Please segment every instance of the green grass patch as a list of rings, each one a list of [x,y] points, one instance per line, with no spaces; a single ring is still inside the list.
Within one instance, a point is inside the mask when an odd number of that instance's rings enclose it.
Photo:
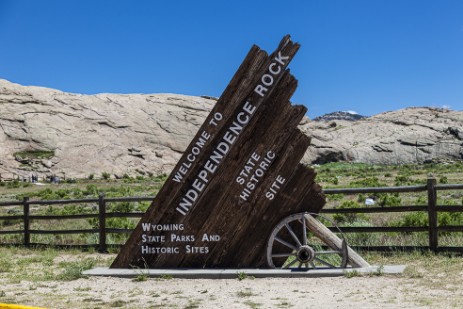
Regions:
[[[54,150],[27,150],[23,151],[17,152],[13,154],[15,157],[18,156],[22,158],[35,159],[49,159],[55,156],[55,154]]]

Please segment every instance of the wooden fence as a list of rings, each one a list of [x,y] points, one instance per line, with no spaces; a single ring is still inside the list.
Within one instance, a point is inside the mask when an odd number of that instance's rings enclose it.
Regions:
[[[121,246],[116,244],[107,244],[107,233],[130,233],[133,229],[107,228],[106,223],[108,218],[139,218],[144,214],[140,212],[107,212],[107,203],[152,201],[154,197],[139,197],[107,198],[101,194],[99,198],[89,199],[59,200],[31,200],[26,196],[22,201],[6,202],[1,202],[0,207],[22,206],[24,214],[16,215],[0,216],[0,220],[21,220],[23,228],[18,230],[0,230],[0,235],[11,234],[23,234],[23,243],[4,243],[0,245],[23,245],[27,247],[49,244],[31,243],[31,234],[82,234],[89,233],[98,234],[98,244],[74,245],[78,247],[96,247],[99,252],[107,252],[108,246]],[[340,194],[350,195],[357,194],[396,193],[419,192],[427,192],[427,205],[409,206],[367,207],[359,208],[323,209],[322,213],[326,214],[367,213],[427,212],[428,226],[388,227],[341,227],[342,233],[389,233],[394,232],[399,233],[424,232],[428,234],[429,241],[427,246],[353,246],[356,248],[377,251],[410,250],[430,250],[436,252],[442,251],[463,253],[463,237],[461,246],[449,247],[439,245],[439,232],[453,233],[458,232],[463,232],[463,225],[457,226],[438,226],[438,212],[463,212],[463,205],[446,206],[437,204],[438,191],[449,190],[463,190],[463,184],[445,184],[437,185],[435,179],[428,179],[427,185],[413,186],[361,188],[324,189],[325,195]],[[30,228],[32,220],[90,219],[88,218],[98,218],[98,228],[81,230],[35,230]],[[31,205],[37,205],[41,206],[48,205],[85,204],[98,204],[98,212],[90,214],[52,215],[31,215]],[[73,247],[73,245],[50,245],[57,246]]]

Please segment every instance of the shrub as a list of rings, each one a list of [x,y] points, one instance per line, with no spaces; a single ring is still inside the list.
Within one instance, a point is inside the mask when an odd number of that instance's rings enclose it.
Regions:
[[[99,192],[97,186],[93,184],[89,184],[91,185],[87,185],[85,190],[81,192],[84,194],[82,195],[89,196],[98,196]]]
[[[366,199],[364,194],[359,194],[357,198],[357,202],[359,203],[363,203]]]
[[[109,211],[114,212],[125,212],[123,213],[133,212],[135,207],[134,208],[134,203],[128,202],[119,202],[117,203],[111,203],[111,206],[109,207]]]
[[[343,199],[344,198],[344,194],[330,194],[329,196],[328,194],[328,199],[332,201],[338,201]]]
[[[9,182],[7,183],[6,187],[9,189],[19,188],[21,187],[21,183],[17,180],[13,180],[15,181]]]
[[[446,176],[442,176],[439,180],[439,183],[443,184],[447,184],[448,182],[448,178]]]
[[[404,216],[400,219],[391,223],[390,226],[403,227],[426,227],[429,223],[428,214],[424,212],[413,212],[415,213],[410,213]],[[437,222],[438,220],[438,226],[459,226],[463,225],[463,213],[459,212],[453,212],[451,213],[447,212],[438,213]],[[449,234],[446,232],[439,232],[443,234]]]
[[[102,178],[106,180],[110,179],[110,175],[111,177],[110,173],[106,172],[103,172],[102,174]]]
[[[385,206],[400,206],[402,202],[401,198],[399,195],[399,193],[381,193],[379,194],[378,195],[378,199],[380,206],[384,207]]]
[[[418,205],[427,205],[428,201],[426,197],[424,196],[419,196],[416,200],[415,204]]]
[[[417,182],[410,177],[405,175],[399,175],[395,177],[395,185],[398,186],[402,186],[411,185]]]
[[[357,187],[378,187],[385,186],[387,185],[378,181],[380,180],[376,177],[368,177],[361,180],[354,181],[350,183],[350,186],[354,188]]]
[[[93,173],[89,175],[88,178],[89,180],[93,180],[95,175]]]
[[[96,263],[95,259],[89,258],[87,258],[79,262],[61,262],[60,265],[63,269],[63,272],[59,275],[57,277],[58,280],[69,281],[76,280],[85,276],[81,273],[85,270],[91,269],[95,264]]]
[[[339,213],[333,215],[333,219],[338,223],[349,223],[351,224],[357,221],[362,221],[360,220],[367,221],[367,218],[368,219],[365,214],[351,213]],[[362,206],[356,202],[352,201],[346,201],[341,204],[341,205],[336,208],[339,209],[352,209],[361,208]]]
[[[428,217],[427,213],[423,212],[414,212],[404,215],[403,217],[396,221],[391,222],[389,226],[400,227],[423,227],[428,226]]]
[[[17,156],[23,157],[21,158],[40,159],[48,159],[54,157],[54,155],[55,155],[53,150],[49,151],[47,150],[30,150],[26,151],[23,151],[15,153],[14,154],[15,158]]]

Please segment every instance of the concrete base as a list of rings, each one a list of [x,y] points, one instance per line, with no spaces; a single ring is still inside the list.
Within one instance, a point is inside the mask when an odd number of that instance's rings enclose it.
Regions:
[[[120,277],[127,278],[136,277],[141,275],[151,277],[168,277],[190,279],[235,279],[244,276],[251,276],[256,278],[277,277],[295,278],[326,277],[349,276],[348,272],[354,272],[352,275],[385,274],[400,274],[405,270],[406,265],[388,265],[386,266],[373,266],[362,268],[328,269],[315,269],[309,270],[287,269],[112,269],[104,267],[100,267],[88,270],[83,272],[84,275],[93,276],[99,276]]]

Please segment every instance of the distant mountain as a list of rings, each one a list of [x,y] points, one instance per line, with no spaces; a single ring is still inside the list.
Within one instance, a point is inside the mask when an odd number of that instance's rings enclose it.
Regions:
[[[361,119],[368,118],[367,117],[351,111],[336,111],[338,112],[333,112],[325,115],[314,118],[313,121],[318,121],[316,122],[325,121],[332,121],[339,120],[352,121],[356,121]]]

